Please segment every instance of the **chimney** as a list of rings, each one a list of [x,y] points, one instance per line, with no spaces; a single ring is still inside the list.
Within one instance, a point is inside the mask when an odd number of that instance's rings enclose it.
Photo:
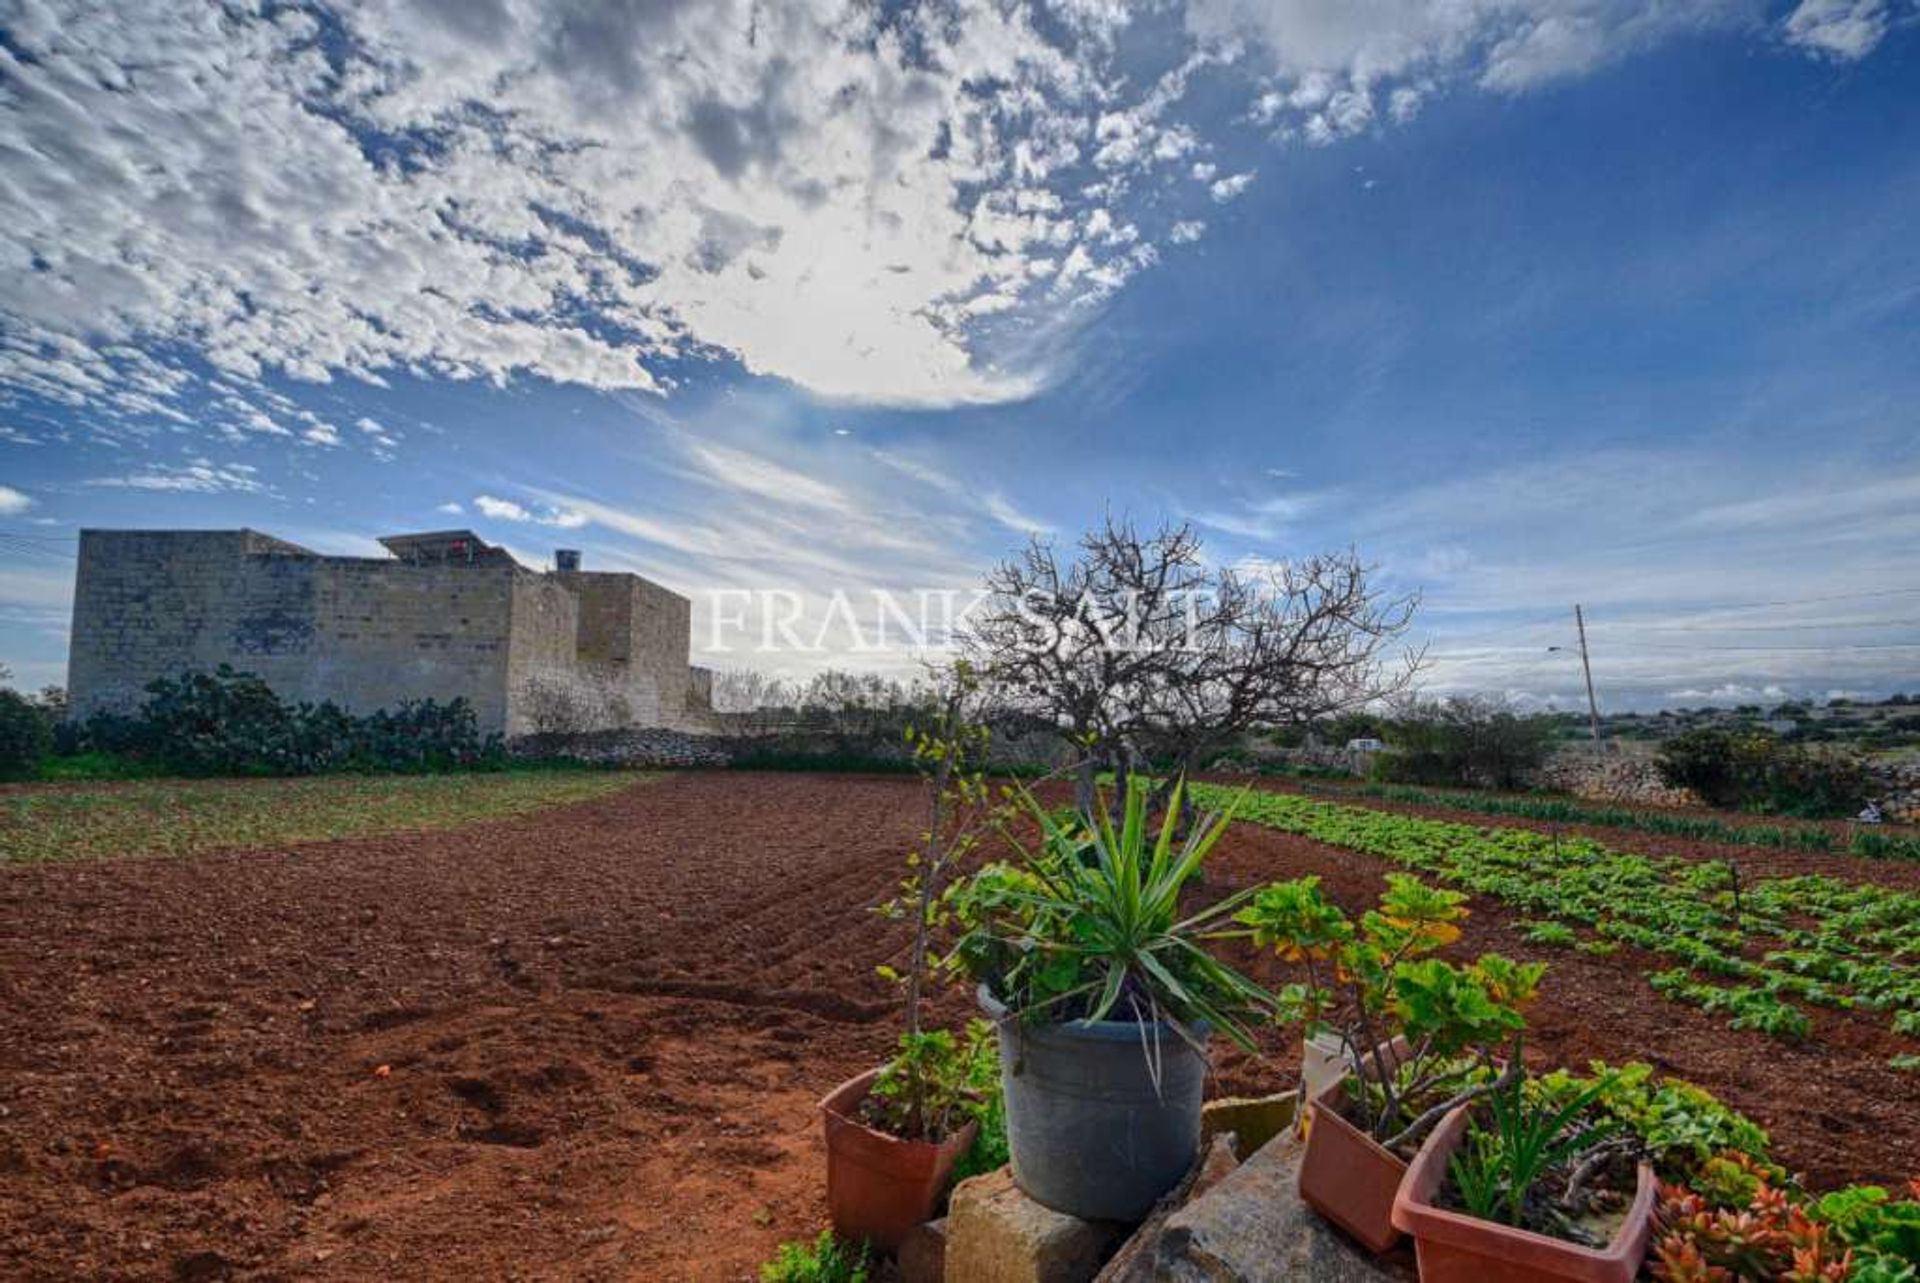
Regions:
[[[576,549],[557,549],[554,554],[555,562],[555,570],[562,573],[571,572],[578,572],[581,568],[581,552]]]

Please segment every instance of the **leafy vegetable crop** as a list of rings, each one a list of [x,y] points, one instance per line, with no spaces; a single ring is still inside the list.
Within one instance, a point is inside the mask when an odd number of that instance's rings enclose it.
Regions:
[[[1588,949],[1597,941],[1629,945],[1677,964],[1648,978],[1667,997],[1729,1014],[1732,1027],[1757,1029],[1787,1039],[1805,1037],[1810,1027],[1806,1006],[1885,1011],[1896,1033],[1912,1035],[1920,1022],[1920,895],[1816,875],[1742,880],[1728,862],[1653,857],[1618,851],[1586,838],[1515,828],[1486,828],[1319,801],[1292,794],[1252,791],[1238,798],[1236,818],[1372,855],[1502,901],[1524,915],[1529,940]],[[1197,784],[1191,791],[1200,806],[1219,806],[1237,791]]]

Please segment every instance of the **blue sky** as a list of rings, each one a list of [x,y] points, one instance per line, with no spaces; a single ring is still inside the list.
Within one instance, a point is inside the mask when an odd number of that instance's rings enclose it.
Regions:
[[[205,6],[24,4],[0,37],[0,656],[23,685],[61,680],[75,532],[80,526],[255,526],[326,551],[372,553],[379,533],[466,524],[542,565],[555,545],[584,548],[590,565],[640,570],[694,597],[707,659],[797,673],[829,663],[900,667],[908,655],[757,653],[707,625],[714,590],[791,589],[817,619],[833,592],[963,588],[1033,531],[1069,537],[1107,510],[1196,521],[1219,562],[1250,565],[1355,544],[1395,589],[1419,589],[1432,686],[1572,701],[1571,603],[1586,604],[1603,701],[1613,707],[1920,689],[1920,8],[1906,0],[1786,2],[1205,0],[1133,10],[1096,1],[896,7],[389,2],[220,14]]]

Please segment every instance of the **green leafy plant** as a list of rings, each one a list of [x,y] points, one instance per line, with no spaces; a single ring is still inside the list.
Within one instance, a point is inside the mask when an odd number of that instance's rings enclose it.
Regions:
[[[869,1093],[869,1116],[896,1135],[936,1140],[999,1107],[998,1061],[992,1026],[982,1020],[970,1021],[963,1039],[944,1029],[902,1032],[898,1053],[877,1073]]]
[[[978,1099],[973,1112],[979,1126],[973,1144],[955,1165],[954,1174],[955,1183],[970,1177],[995,1171],[1007,1165],[1011,1158],[1007,1129],[1004,1096],[996,1073],[991,1082]],[[997,1071],[997,1062],[991,1067]]]
[[[1810,1026],[1800,1004],[1903,1012],[1920,1010],[1920,894],[1868,883],[1813,876],[1765,877],[1742,881],[1736,893],[1725,862],[1642,855],[1613,849],[1590,839],[1513,827],[1486,828],[1262,791],[1246,794],[1236,815],[1244,820],[1369,854],[1440,879],[1455,888],[1500,900],[1531,921],[1550,921],[1681,964],[1651,977],[1658,989],[1673,999],[1727,1012],[1744,1025],[1785,1038],[1801,1037]],[[1201,806],[1230,795],[1220,786],[1195,785],[1194,793]],[[1736,980],[1733,988],[1696,979],[1695,972]]]
[[[1183,1031],[1202,1021],[1251,1051],[1254,1045],[1246,1023],[1254,1012],[1271,1009],[1274,996],[1210,955],[1204,944],[1209,930],[1224,923],[1250,893],[1241,893],[1187,915],[1178,900],[1227,826],[1227,817],[1201,816],[1180,835],[1184,781],[1176,782],[1160,825],[1148,824],[1149,780],[1130,780],[1117,824],[1102,802],[1089,820],[1062,821],[1022,789],[1025,813],[1041,830],[1038,847],[1028,847],[1008,828],[1020,859],[986,866],[948,899],[963,932],[947,961],[956,972],[982,983],[1023,1020],[1170,1020]]]
[[[1910,1184],[1910,1196],[1901,1200],[1881,1186],[1863,1185],[1832,1192],[1816,1200],[1812,1208],[1813,1218],[1831,1226],[1838,1239],[1861,1255],[1879,1258],[1904,1266],[1910,1272],[1920,1269],[1920,1180]]]
[[[1849,842],[1848,849],[1850,853],[1870,858],[1920,859],[1920,837],[1902,837],[1862,828],[1855,831]]]
[[[1579,938],[1574,929],[1563,923],[1547,921],[1543,922],[1525,922],[1518,924],[1524,937],[1531,943],[1556,946],[1574,946]]]
[[[52,747],[53,733],[46,711],[30,700],[12,689],[0,689],[0,779],[32,777]]]
[[[815,1240],[786,1242],[780,1245],[774,1258],[761,1266],[759,1274],[762,1283],[867,1283],[872,1276],[871,1251],[865,1244],[851,1244],[835,1236],[831,1230],[823,1230]]]
[[[1564,1102],[1545,1097],[1529,1099],[1524,1074],[1510,1074],[1485,1097],[1484,1108],[1471,1119],[1462,1147],[1451,1157],[1448,1170],[1469,1212],[1479,1219],[1501,1221],[1518,1229],[1537,1216],[1537,1188],[1549,1173],[1598,1150],[1603,1141],[1620,1129],[1617,1123],[1588,1121],[1587,1115],[1606,1087],[1597,1082]],[[1577,1171],[1567,1185],[1581,1183]]]
[[[1561,1068],[1535,1077],[1532,1085],[1545,1099],[1570,1100],[1596,1087],[1595,1106],[1640,1139],[1660,1175],[1676,1181],[1692,1179],[1706,1164],[1734,1155],[1755,1165],[1758,1174],[1777,1181],[1785,1175],[1768,1160],[1769,1138],[1765,1130],[1700,1087],[1677,1078],[1655,1077],[1653,1067],[1640,1061],[1614,1067],[1596,1059],[1585,1076]]]
[[[1262,886],[1235,918],[1256,944],[1303,966],[1307,980],[1281,990],[1280,1018],[1310,1034],[1325,1027],[1337,1034],[1346,1059],[1358,1070],[1352,1101],[1366,1130],[1390,1150],[1413,1143],[1452,1107],[1491,1089],[1493,1051],[1524,1028],[1523,1007],[1532,1000],[1545,967],[1488,953],[1467,967],[1426,956],[1457,939],[1467,912],[1464,894],[1428,885],[1406,874],[1392,873],[1377,908],[1364,914],[1357,924],[1323,895],[1317,876]]]
[[[1365,797],[1548,822],[1619,828],[1718,843],[1822,852],[1836,850],[1835,835],[1826,828],[1736,822],[1658,810],[1635,810],[1619,806],[1593,805],[1562,797],[1507,795],[1373,783],[1356,790]],[[1860,848],[1863,844],[1855,841],[1853,854],[1875,854]],[[1879,835],[1863,832],[1858,836],[1871,838]]]

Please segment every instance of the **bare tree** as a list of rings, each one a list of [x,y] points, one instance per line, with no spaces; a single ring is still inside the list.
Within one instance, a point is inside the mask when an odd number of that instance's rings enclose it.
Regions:
[[[1418,669],[1420,654],[1409,652],[1395,665],[1387,654],[1408,626],[1417,598],[1385,596],[1369,584],[1370,569],[1351,551],[1241,569],[1214,568],[1201,556],[1201,542],[1189,524],[1165,525],[1144,536],[1130,522],[1109,517],[1064,560],[1049,541],[1039,538],[987,575],[988,598],[973,614],[962,648],[1006,705],[1046,719],[1081,752],[1076,797],[1083,810],[1093,807],[1097,773],[1110,768],[1121,782],[1149,757],[1169,759],[1179,771],[1193,768],[1207,751],[1250,729],[1299,722],[1355,708],[1403,689]]]
[[[789,706],[794,702],[794,691],[780,679],[753,669],[736,668],[719,670],[713,676],[711,702],[715,712],[744,714],[770,707]]]

